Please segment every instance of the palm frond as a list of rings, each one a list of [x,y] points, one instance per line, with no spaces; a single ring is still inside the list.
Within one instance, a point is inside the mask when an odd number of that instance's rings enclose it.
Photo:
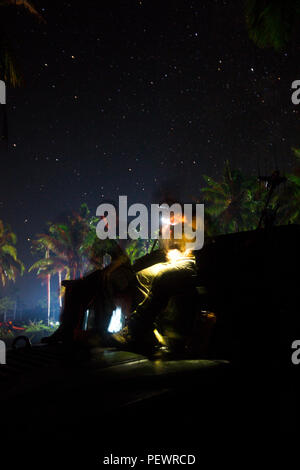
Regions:
[[[263,48],[270,47],[279,50],[283,48],[289,40],[295,25],[296,18],[299,17],[300,7],[300,0],[246,0],[245,7],[246,22],[250,39],[259,47]]]

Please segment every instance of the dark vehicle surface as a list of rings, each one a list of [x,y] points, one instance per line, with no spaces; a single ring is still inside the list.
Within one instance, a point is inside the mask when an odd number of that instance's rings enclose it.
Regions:
[[[216,328],[219,336],[217,342],[219,348],[227,342],[231,355],[243,358],[251,351],[251,357],[264,355],[272,343],[272,358],[278,362],[289,363],[291,342],[300,335],[299,244],[300,236],[300,225],[288,225],[275,227],[269,230],[258,230],[250,232],[243,232],[219,236],[211,240],[197,254],[198,276],[198,284],[206,287],[207,293],[205,301],[212,310],[216,312],[217,318]]]
[[[177,320],[176,327],[184,329],[184,337],[194,340],[201,331],[197,317],[213,311],[216,320],[209,332],[209,340],[203,349],[180,350],[170,354],[160,350],[151,357],[139,354],[98,346],[89,349],[79,346],[68,348],[62,345],[29,345],[9,351],[7,355],[7,365],[0,365],[0,382],[1,420],[5,442],[30,442],[36,445],[51,443],[63,448],[70,446],[72,455],[81,454],[98,457],[125,448],[128,455],[154,450],[159,454],[168,449],[187,451],[199,449],[202,434],[212,434],[217,430],[226,433],[229,425],[236,430],[248,428],[255,422],[271,428],[275,417],[279,432],[282,421],[290,426],[287,402],[296,399],[299,388],[298,375],[291,365],[291,341],[300,337],[299,320],[299,226],[291,226],[275,227],[269,231],[260,230],[221,236],[208,240],[203,249],[196,254],[198,273],[189,292],[179,293],[185,310],[185,321]],[[161,255],[157,252],[138,261],[137,268],[145,267]],[[161,319],[161,332],[168,331]],[[297,416],[297,406],[292,413]]]

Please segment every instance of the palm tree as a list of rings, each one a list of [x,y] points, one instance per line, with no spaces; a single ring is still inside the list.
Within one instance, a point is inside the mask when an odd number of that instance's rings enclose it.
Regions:
[[[277,50],[282,49],[290,39],[294,30],[296,29],[296,23],[300,16],[300,0],[246,0],[245,6],[246,22],[250,39],[259,47],[271,47]]]
[[[51,276],[48,272],[47,275],[47,300],[48,298],[47,307],[47,321],[48,327],[50,322],[51,304]],[[49,250],[47,247],[45,255],[45,259],[49,259]]]
[[[10,45],[5,35],[4,31],[0,31],[0,78],[4,80],[8,85],[15,87],[22,85],[22,79],[20,71],[18,69],[14,55]],[[5,7],[22,7],[28,12],[39,20],[44,22],[43,18],[30,1],[24,0],[0,0],[1,14],[2,18],[3,16]]]
[[[24,270],[24,266],[22,262],[18,259],[16,246],[17,239],[15,234],[11,230],[9,226],[5,226],[2,220],[0,220],[0,277],[2,285],[5,286],[8,280],[15,281],[18,273],[23,274]]]
[[[50,223],[48,229],[47,233],[38,234],[33,243],[34,252],[43,252],[43,257],[37,261],[30,267],[29,271],[35,270],[39,278],[47,279],[48,304],[49,306],[50,290],[50,279],[54,274],[58,274],[59,282],[59,302],[61,307],[61,283],[62,273],[65,273],[65,279],[75,279],[78,277],[82,277],[84,273],[92,268],[101,266],[101,258],[95,248],[96,231],[89,218],[89,212],[86,205],[81,205],[79,212],[73,212],[64,223]]]
[[[51,276],[58,274],[58,290],[59,306],[62,307],[62,293],[61,289],[62,273],[65,272],[65,279],[69,279],[70,275],[70,271],[64,259],[58,256],[54,256],[50,257],[49,248],[47,248],[46,241],[42,241],[42,236],[39,240],[39,249],[45,251],[45,257],[37,261],[29,268],[29,272],[36,270],[37,276],[41,279],[46,281],[47,285],[47,306],[48,304],[47,313],[48,322],[49,324],[51,309]]]
[[[90,267],[89,254],[91,246],[92,240],[89,236],[91,231],[91,227],[86,219],[78,213],[74,212],[70,215],[65,223],[56,223],[49,226],[49,234],[44,234],[43,237],[48,247],[52,253],[63,261],[69,273],[70,278],[75,279],[82,276]]]
[[[142,239],[138,238],[140,239],[136,239],[130,240],[130,241],[127,245],[125,250],[128,257],[129,257],[130,261],[132,264],[137,260],[149,252],[150,247],[152,247],[154,242],[155,241],[151,239],[147,240]]]
[[[280,192],[277,193],[273,203],[279,205],[278,214],[278,220],[280,224],[296,223],[300,224],[300,150],[294,148],[293,151],[295,158],[295,164],[293,169],[291,173],[286,175],[287,180]]]
[[[35,8],[32,3],[32,2],[25,0],[1,0],[0,2],[0,6],[19,6],[23,7],[30,13],[36,16],[40,21],[44,21],[44,19],[43,18]]]
[[[246,179],[239,170],[232,170],[228,161],[226,161],[221,182],[205,175],[203,177],[207,184],[207,187],[203,188],[202,192],[204,199],[208,204],[206,211],[209,221],[209,227],[205,227],[210,236],[219,233],[225,233],[254,228],[255,221],[257,217],[257,212],[254,187],[258,183],[252,178]]]

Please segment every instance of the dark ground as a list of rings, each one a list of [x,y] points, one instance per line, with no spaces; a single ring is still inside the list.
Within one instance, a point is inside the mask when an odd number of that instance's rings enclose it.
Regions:
[[[234,366],[225,360],[184,359],[164,358],[159,354],[151,358],[133,353],[111,349],[95,348],[88,353],[83,349],[74,351],[66,350],[61,346],[38,345],[28,349],[19,349],[8,352],[7,365],[0,368],[1,392],[1,424],[4,431],[2,442],[6,449],[20,449],[12,454],[13,460],[27,461],[29,448],[34,456],[41,453],[49,459],[66,458],[66,462],[77,461],[89,462],[89,468],[97,467],[105,455],[143,455],[151,453],[162,454],[170,453],[202,455],[206,440],[217,442],[218,438],[234,440],[251,432],[259,433],[280,432],[290,419],[289,410],[284,408],[287,392],[291,395],[293,381],[289,371],[289,381],[282,382],[282,371],[267,369],[264,364],[255,363],[242,366]]]

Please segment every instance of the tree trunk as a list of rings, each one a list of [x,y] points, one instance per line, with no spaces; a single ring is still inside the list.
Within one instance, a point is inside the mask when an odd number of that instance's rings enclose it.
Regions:
[[[47,295],[48,299],[47,316],[47,323],[49,327],[50,321],[51,303],[51,290],[50,279],[51,277],[49,273],[47,276]]]
[[[47,323],[48,327],[50,323],[51,302],[51,286],[50,282],[51,276],[49,273],[47,276],[47,314]],[[49,249],[46,250],[45,258],[49,258]]]
[[[62,305],[62,301],[61,288],[62,276],[61,271],[58,272],[59,286],[59,306],[61,309]]]

